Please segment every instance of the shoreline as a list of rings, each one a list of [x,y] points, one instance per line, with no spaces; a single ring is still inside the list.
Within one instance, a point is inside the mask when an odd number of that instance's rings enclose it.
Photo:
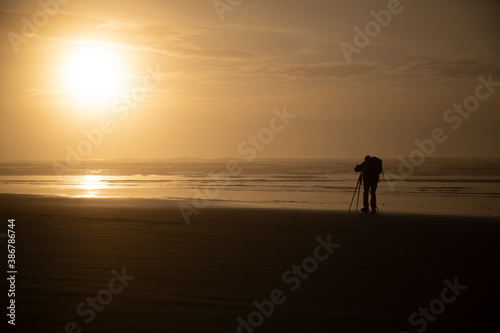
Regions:
[[[326,208],[306,207],[290,207],[285,204],[271,207],[269,203],[261,203],[241,202],[221,200],[209,200],[208,207],[199,209],[201,215],[205,211],[213,209],[270,210],[288,211],[319,212],[327,213],[337,215],[354,215],[400,217],[415,217],[454,218],[494,220],[500,221],[500,216],[492,215],[455,214],[416,212],[390,211],[377,212],[376,214],[370,213],[364,214],[352,208],[350,213],[346,210],[338,210]],[[30,194],[4,193],[0,193],[0,200],[58,200],[69,203],[72,201],[101,206],[113,207],[117,205],[129,205],[140,208],[144,205],[149,208],[167,209],[178,208],[178,204],[187,204],[193,206],[193,200],[160,198],[126,197],[109,196],[97,197],[91,197],[79,196],[75,197],[62,195]],[[196,215],[191,216],[196,217]]]

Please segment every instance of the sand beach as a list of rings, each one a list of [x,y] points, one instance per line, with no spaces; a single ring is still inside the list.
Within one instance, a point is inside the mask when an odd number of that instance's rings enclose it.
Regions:
[[[496,257],[500,249],[498,219],[417,215],[342,213],[344,212],[225,206],[212,206],[193,217],[191,225],[185,223],[178,209],[179,202],[147,199],[75,198],[1,194],[1,219],[15,219],[17,273],[16,290],[16,332],[107,332],[419,332],[494,332],[500,327],[497,321],[500,291],[500,271]]]

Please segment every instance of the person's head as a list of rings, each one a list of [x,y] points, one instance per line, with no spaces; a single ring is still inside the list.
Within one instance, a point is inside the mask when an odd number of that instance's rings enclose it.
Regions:
[[[364,161],[367,162],[369,162],[371,160],[371,156],[367,155],[367,157],[366,155]]]

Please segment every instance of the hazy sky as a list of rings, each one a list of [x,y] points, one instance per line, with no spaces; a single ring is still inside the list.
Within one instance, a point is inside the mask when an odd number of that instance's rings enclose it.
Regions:
[[[25,159],[46,160],[64,160],[69,150],[86,152],[84,158],[170,158],[187,157],[210,158],[241,157],[241,149],[253,147],[247,136],[262,133],[256,157],[347,157],[374,154],[382,157],[407,156],[416,148],[415,139],[428,139],[435,128],[441,128],[448,137],[444,143],[438,143],[432,156],[500,156],[500,86],[479,87],[478,77],[500,83],[500,1],[404,0],[398,5],[397,1],[277,0],[230,0],[221,0],[218,14],[212,0],[98,0],[63,0],[55,7],[55,0],[46,0],[49,14],[44,14],[38,1],[1,1],[0,10],[0,70],[1,78],[0,121],[0,161]],[[285,126],[273,120],[275,108],[283,112],[285,106],[288,113],[297,116]],[[142,100],[119,107],[131,92],[144,93]],[[114,88],[100,95],[99,103],[94,103],[92,94],[107,83]],[[474,111],[446,111],[465,100]],[[340,46],[343,41],[352,51],[348,61]],[[94,134],[91,146],[85,144],[84,130]],[[101,136],[91,131],[100,125],[109,131]],[[358,36],[355,27],[368,32],[369,41]],[[381,13],[377,24],[371,12],[383,11],[391,17]],[[84,93],[75,95],[75,89],[81,89]],[[102,53],[92,53],[96,46]]]

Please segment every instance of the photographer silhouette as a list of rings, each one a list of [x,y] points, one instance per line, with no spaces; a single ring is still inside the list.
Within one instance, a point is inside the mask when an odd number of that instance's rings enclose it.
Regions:
[[[368,198],[370,194],[371,196],[370,205],[373,213],[376,213],[377,209],[376,196],[376,191],[379,180],[379,176],[382,171],[382,160],[374,156],[372,157],[367,155],[363,163],[357,165],[354,170],[362,173],[364,193],[363,194],[363,208],[360,210],[364,212],[369,212],[369,205]]]

